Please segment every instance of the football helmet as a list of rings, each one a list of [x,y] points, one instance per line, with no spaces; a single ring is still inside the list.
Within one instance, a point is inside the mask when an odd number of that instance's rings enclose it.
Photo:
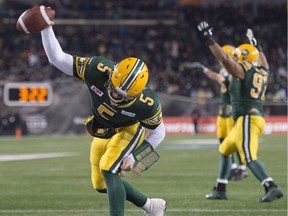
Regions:
[[[259,50],[258,52],[257,48],[250,44],[242,44],[236,48],[235,53],[237,57],[237,61],[247,61],[253,64],[257,63],[257,62],[259,55]]]
[[[107,89],[109,97],[112,103],[116,105],[123,105],[129,103],[139,95],[145,87],[148,81],[148,74],[149,74],[147,65],[140,59],[134,57],[130,57],[123,60],[116,65],[114,69],[110,75],[108,82]]]
[[[230,45],[226,45],[222,46],[222,48],[225,52],[229,54],[230,57],[234,58],[235,51],[235,47]]]

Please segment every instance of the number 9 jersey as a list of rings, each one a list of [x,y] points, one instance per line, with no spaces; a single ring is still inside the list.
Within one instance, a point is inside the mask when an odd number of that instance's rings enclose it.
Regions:
[[[162,121],[162,112],[158,97],[147,85],[142,92],[128,104],[116,105],[112,102],[108,94],[107,87],[109,76],[113,71],[115,66],[115,63],[101,56],[85,57],[74,56],[73,59],[73,75],[84,81],[88,88],[91,101],[91,107],[93,114],[88,120],[89,122],[92,118],[94,122],[93,127],[100,128],[114,128],[132,125],[139,122],[143,127],[154,130]]]
[[[259,66],[253,66],[250,62],[239,62],[245,72],[245,77],[242,81],[233,76],[232,81],[229,86],[229,90],[231,94],[231,98],[233,117],[236,122],[238,117],[248,114],[248,113],[256,115],[263,116],[263,101],[265,96],[265,92],[267,87],[267,81],[269,74],[269,70],[263,67]],[[254,108],[257,110],[257,113],[251,113],[250,110]]]

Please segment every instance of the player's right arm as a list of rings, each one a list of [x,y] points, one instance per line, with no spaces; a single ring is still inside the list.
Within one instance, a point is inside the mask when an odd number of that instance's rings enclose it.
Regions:
[[[222,77],[219,73],[215,72],[208,68],[207,68],[206,72],[204,72],[208,77],[209,78],[212,80],[214,80],[218,82],[219,83],[223,82],[222,81]]]
[[[199,70],[207,75],[207,77],[211,79],[212,80],[217,81],[220,85],[223,81],[223,80],[222,76],[218,73],[206,67],[202,64],[198,62],[194,62],[191,64],[191,68],[199,69]]]
[[[52,26],[51,26],[41,31],[41,33],[42,41],[44,49],[50,63],[51,63],[56,67],[63,72],[68,75],[73,76],[73,56],[64,52],[63,51],[54,33]]]
[[[212,29],[206,21],[201,21],[203,22],[200,22],[198,26],[197,26],[204,39],[206,43],[209,47],[214,56],[216,57],[218,61],[222,63],[229,73],[238,78],[242,80],[243,80],[245,76],[245,72],[243,68],[226,52],[223,50],[221,46],[217,43],[213,37],[212,30]]]

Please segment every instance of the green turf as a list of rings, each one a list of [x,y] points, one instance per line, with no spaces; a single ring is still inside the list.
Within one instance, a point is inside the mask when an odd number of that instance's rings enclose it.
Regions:
[[[272,177],[285,193],[284,198],[271,203],[260,204],[255,201],[265,193],[262,186],[249,171],[249,177],[241,181],[229,183],[228,188],[229,201],[209,201],[205,199],[205,194],[210,192],[216,180],[217,175],[218,161],[217,145],[207,145],[211,140],[211,144],[216,141],[214,136],[168,136],[158,149],[161,159],[139,178],[124,177],[133,185],[150,197],[164,197],[168,202],[167,216],[175,216],[194,215],[201,216],[236,216],[240,215],[247,216],[287,216],[287,135],[266,135],[261,137],[261,141],[259,153],[259,158],[265,165]],[[65,216],[81,215],[86,216],[108,216],[108,207],[106,195],[98,193],[92,189],[90,181],[89,149],[91,138],[83,137],[68,136],[66,137],[25,137],[21,139],[9,138],[0,138],[0,158],[8,154],[53,153],[60,153],[67,152],[76,154],[74,156],[66,157],[43,159],[0,162],[0,215],[7,215],[12,216],[16,215]],[[140,210],[127,202],[125,215],[130,216],[144,215]],[[205,145],[189,145],[189,140],[195,144],[196,140],[207,144]],[[176,147],[187,147],[183,150],[167,150]],[[206,149],[197,149],[202,146]]]

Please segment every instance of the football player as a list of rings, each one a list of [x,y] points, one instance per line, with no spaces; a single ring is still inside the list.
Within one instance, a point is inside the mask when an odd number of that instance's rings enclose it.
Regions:
[[[161,105],[157,96],[147,85],[149,75],[147,65],[140,59],[133,57],[126,58],[116,64],[112,61],[101,56],[82,57],[78,56],[73,56],[64,52],[55,36],[52,25],[41,32],[42,42],[49,61],[61,71],[70,76],[73,76],[83,81],[88,88],[91,101],[91,108],[93,115],[88,118],[85,122],[87,130],[94,138],[91,144],[90,156],[92,185],[99,193],[107,193],[108,197],[110,216],[124,216],[125,199],[144,210],[145,215],[157,216],[164,215],[166,208],[166,200],[158,198],[149,198],[134,188],[127,182],[122,179],[120,174],[131,170],[134,174],[139,175],[160,158],[154,150],[161,142],[165,136],[165,129],[162,120],[162,116]],[[145,130],[150,131],[145,139]]]
[[[230,100],[229,85],[231,79],[231,75],[230,75],[222,64],[220,69],[218,73],[206,67],[202,64],[198,62],[193,62],[191,65],[192,70],[194,68],[203,72],[206,76],[212,80],[216,81],[220,86],[220,106],[218,111],[217,120],[217,137],[221,144],[232,128],[234,123],[232,116],[232,108]],[[248,176],[248,173],[246,167],[241,161],[238,151],[231,156],[232,162],[230,175],[229,176],[229,180],[240,180]],[[222,47],[224,51],[228,53],[230,57],[234,58],[235,47],[230,45],[224,45]],[[239,166],[234,158],[237,157],[239,162]]]
[[[227,54],[215,40],[213,36],[212,29],[206,21],[202,21],[197,26],[200,33],[206,44],[218,61],[222,63],[227,70],[232,76],[232,80],[229,87],[231,98],[233,118],[235,123],[232,129],[219,147],[220,156],[218,177],[216,186],[211,194],[206,195],[206,198],[211,200],[220,199],[227,199],[226,188],[231,167],[231,156],[234,152],[238,151],[241,157],[242,162],[247,165],[254,175],[261,183],[265,190],[264,196],[258,202],[270,202],[282,197],[283,193],[270,176],[264,166],[257,157],[259,145],[259,137],[263,131],[265,126],[265,120],[263,116],[263,104],[262,100],[264,96],[267,85],[267,81],[269,74],[269,67],[265,56],[261,47],[256,42],[255,37],[247,32],[247,36],[252,44],[243,44],[237,47],[237,62]]]

